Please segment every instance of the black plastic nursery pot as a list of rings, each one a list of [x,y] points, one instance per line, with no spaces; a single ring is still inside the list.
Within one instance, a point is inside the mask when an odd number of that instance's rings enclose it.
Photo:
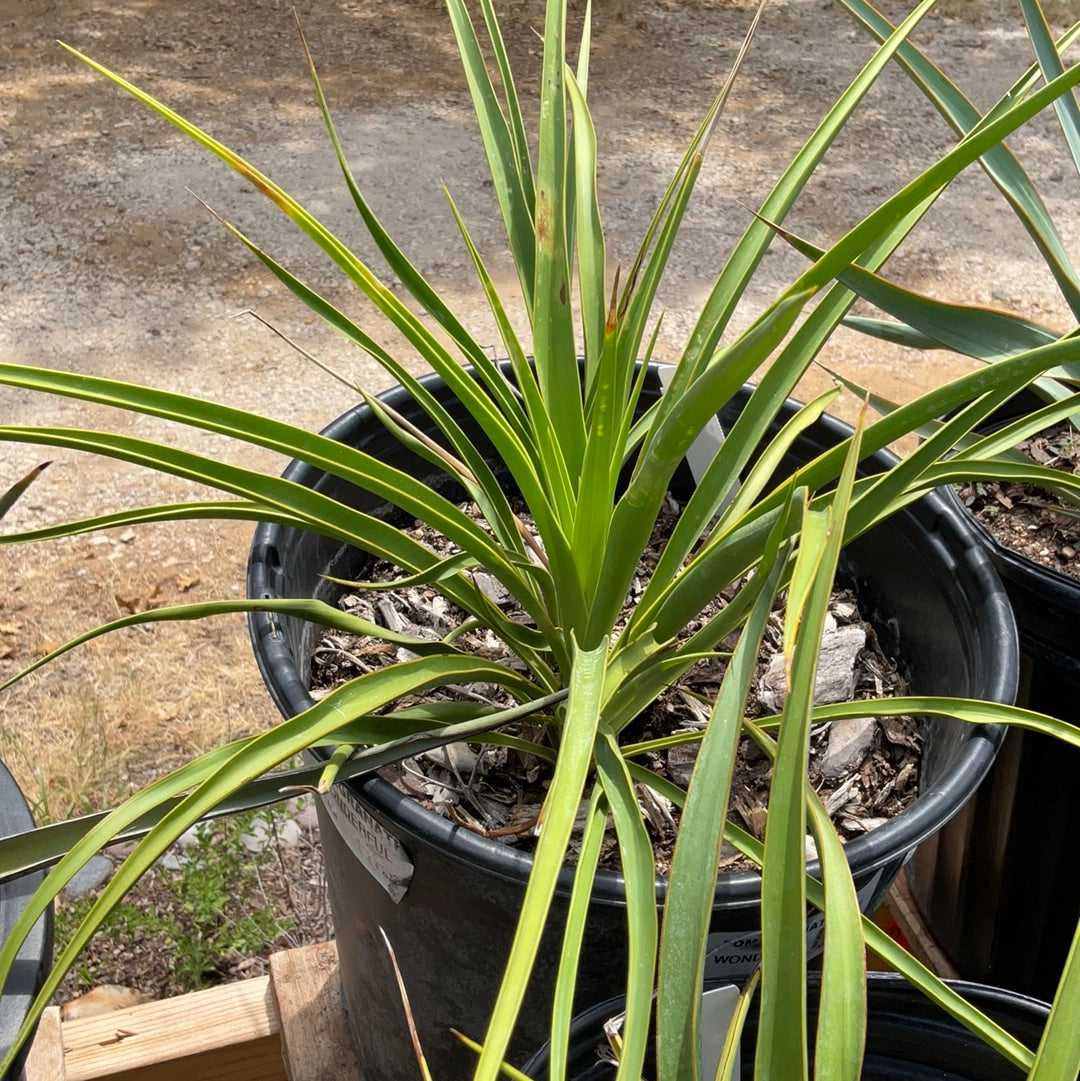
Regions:
[[[450,1025],[480,1039],[494,1000],[531,866],[531,857],[430,813],[377,776],[335,787],[321,803],[320,821],[344,990],[367,1081],[396,1081],[414,1070],[410,1041],[391,965],[378,928],[384,928],[397,953],[429,1063],[437,1077],[466,1077],[474,1060],[449,1033]],[[848,546],[843,571],[887,650],[904,658],[912,691],[1012,701],[1017,674],[1015,626],[1001,584],[963,517],[932,495]],[[864,910],[872,911],[911,850],[958,811],[984,776],[1000,744],[1001,730],[945,721],[926,725],[919,798],[904,814],[846,847]],[[247,587],[251,597],[317,597],[333,603],[341,591],[322,577],[361,578],[366,555],[310,532],[262,524],[254,536]],[[579,969],[578,1002],[604,1001],[620,990],[625,974],[625,920],[622,876],[604,871],[596,881]],[[320,630],[297,620],[259,613],[250,620],[256,656],[269,690],[285,716],[309,707],[310,659]],[[709,976],[744,976],[759,959],[759,877],[755,872],[726,874],[718,883],[709,940]],[[519,1061],[543,1042],[547,1030],[561,921],[572,875],[567,868],[530,990],[510,1050]],[[406,451],[363,406],[331,423],[325,433],[446,487],[430,465]],[[370,512],[393,516],[396,512],[333,476],[295,462],[285,475]],[[789,469],[850,434],[847,426],[826,417],[804,436]],[[431,426],[407,393],[397,387],[382,396],[398,411],[429,431]],[[467,431],[473,430],[440,381],[431,377],[426,385],[452,409]],[[728,428],[749,397],[746,387],[719,416]],[[820,918],[814,915],[807,930],[812,939],[820,935]],[[648,400],[659,394],[659,380],[650,378]],[[666,883],[659,880],[656,897],[662,906]],[[880,468],[892,460],[882,455],[869,468]],[[784,419],[798,406],[788,402]]]
[[[1026,1074],[998,1054],[896,974],[870,973],[867,981],[867,1036],[862,1081],[1018,1081]],[[1037,1046],[1050,1009],[1041,1001],[986,986],[956,982],[952,985],[996,1022],[1032,1049]],[[577,1017],[572,1026],[567,1081],[608,1081],[616,1075],[612,1064],[597,1057],[604,1044],[603,1023],[621,1012],[623,999],[614,999],[594,1007]],[[742,1081],[753,1081],[757,1023],[756,1002],[751,1008],[740,1045]],[[549,1053],[546,1045],[522,1069],[534,1081],[549,1081]],[[809,1029],[814,1032],[818,985],[811,982]]]
[[[918,853],[911,870],[913,892],[934,936],[963,976],[1051,999],[1080,916],[1080,864],[1076,840],[1080,826],[1080,751],[1034,733],[1010,731],[990,774],[964,817],[951,823]],[[1080,581],[1047,568],[1001,544],[965,509],[951,487],[941,493],[950,504],[968,517],[1005,586],[1015,614],[1020,638],[1021,660],[1017,704],[1080,725]],[[1027,390],[996,413],[987,427],[998,426],[1044,404]]]
[[[10,1049],[21,1026],[51,967],[53,944],[52,908],[39,920],[19,951],[17,961],[0,995],[0,1054]],[[33,829],[35,824],[28,805],[19,787],[5,766],[0,763],[0,836],[6,837]],[[0,883],[0,941],[5,941],[10,935],[16,922],[26,908],[29,898],[44,879],[45,872],[37,872]],[[29,1040],[4,1079],[18,1077],[29,1048]]]

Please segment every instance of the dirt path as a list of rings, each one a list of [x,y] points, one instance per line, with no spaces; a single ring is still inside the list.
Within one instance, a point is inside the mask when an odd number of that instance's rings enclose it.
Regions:
[[[61,37],[158,94],[252,159],[352,240],[358,237],[315,110],[288,4],[276,0],[173,4],[157,0],[0,0],[0,352],[5,358],[142,381],[257,408],[306,426],[321,426],[351,403],[344,391],[240,312],[253,306],[318,355],[377,389],[387,380],[304,314],[185,189],[192,189],[342,305],[358,307],[325,264],[237,178],[54,45]],[[438,185],[445,180],[501,279],[509,273],[465,93],[440,6],[430,0],[305,4],[304,25],[358,175],[391,232],[494,350],[496,340]],[[272,713],[250,660],[241,620],[133,631],[88,648],[0,699],[0,751],[49,815],[91,805],[196,748],[269,723]],[[660,353],[672,357],[727,250],[776,175],[871,50],[863,36],[830,0],[775,0],[723,121],[662,297],[669,309]],[[732,59],[750,12],[738,0],[607,0],[597,5],[591,94],[600,131],[606,224],[615,256],[625,262],[710,95]],[[72,634],[130,608],[241,593],[247,526],[148,529],[3,552],[5,586],[0,591],[0,676]],[[1056,294],[1024,237],[980,174],[964,176],[893,263],[896,277],[942,296],[1007,307],[1065,326]],[[898,73],[875,88],[789,221],[819,242],[834,238],[951,142],[945,127]],[[984,109],[1029,60],[1012,2],[954,0],[927,22],[918,39]],[[64,453],[9,524],[25,528],[122,505],[186,497],[183,485]],[[966,367],[934,356],[914,362],[853,336],[837,339],[827,359],[882,393],[903,397]],[[1054,129],[1041,124],[1015,142],[1076,252],[1080,250],[1080,205]],[[162,426],[0,389],[0,417],[21,423],[110,424],[145,436],[162,435]],[[506,0],[506,32],[514,58],[531,81],[537,70],[540,0]],[[779,251],[767,258],[763,283],[749,294],[745,320],[801,268],[797,259]],[[46,456],[32,446],[5,450],[1,485]],[[181,433],[169,437],[203,451],[232,454],[206,438]]]

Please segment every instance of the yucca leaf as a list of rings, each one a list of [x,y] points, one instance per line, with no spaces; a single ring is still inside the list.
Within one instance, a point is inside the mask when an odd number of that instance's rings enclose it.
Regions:
[[[627,948],[627,976],[623,1046],[615,1081],[639,1081],[649,1041],[658,936],[655,858],[653,848],[625,761],[611,732],[600,731],[594,752],[597,773],[603,788],[615,827],[625,894],[628,931]]]
[[[703,161],[704,154],[753,40],[766,6],[765,0],[760,0],[731,69],[690,143],[651,220],[627,279],[626,288],[619,308],[620,320],[624,325],[620,333],[620,354],[631,360],[637,356],[646,323],[653,309],[656,293]],[[686,386],[699,372],[699,364],[709,357],[719,336],[708,346],[690,347],[687,364],[679,364],[668,391],[678,397]]]
[[[420,712],[407,709],[359,718],[342,726],[325,739],[313,741],[312,746],[335,745],[342,739],[355,744],[372,744],[372,748],[358,751],[337,770],[338,782],[359,777],[407,757],[450,744],[484,737],[484,741],[526,750],[542,757],[549,753],[545,748],[496,733],[495,729],[532,715],[566,699],[565,690],[511,708],[479,708],[476,703],[446,702],[433,703]],[[0,839],[0,881],[52,866],[112,813],[106,811],[47,825]],[[231,815],[295,797],[297,790],[316,788],[324,767],[319,764],[290,769],[278,770],[243,785],[204,815],[205,819]],[[254,737],[247,737],[200,757],[183,776],[173,773],[159,792],[159,803],[110,839],[110,843],[127,842],[146,835],[170,811],[178,805],[186,791]],[[434,718],[447,720],[433,728]],[[459,707],[446,711],[439,706]]]
[[[970,1003],[962,994],[945,983],[879,927],[868,917],[864,916],[862,927],[864,940],[868,950],[885,963],[887,967],[903,976],[906,981],[936,1003],[950,1016],[963,1025],[979,1039],[1022,1070],[1029,1070],[1034,1062],[1034,1053],[1020,1041]],[[825,901],[821,894],[815,899],[815,890],[811,889],[807,892],[818,906]]]
[[[633,622],[647,625],[655,605],[662,605],[689,554],[695,550],[695,558],[680,574],[701,578],[695,562],[706,559],[713,548],[724,543],[721,539],[727,532],[725,523],[738,523],[747,509],[759,496],[796,440],[822,416],[839,392],[833,388],[799,409],[763,449],[755,436],[754,446],[740,444],[746,429],[738,429],[737,443],[726,450],[720,448],[683,509],[635,611]],[[740,482],[738,473],[752,453],[759,454],[749,475]],[[737,485],[732,501],[714,521],[723,501]],[[712,534],[703,544],[699,543],[708,529]],[[689,588],[680,581],[679,588]]]
[[[1068,418],[1080,408],[1080,393],[1074,393],[1027,412],[1008,423],[995,428],[992,432],[978,435],[964,450],[964,457],[987,459],[1003,453],[1015,447],[1022,441],[1043,430]]]
[[[581,839],[574,872],[574,880],[566,915],[561,951],[552,1004],[552,1016],[549,1042],[550,1056],[549,1074],[552,1079],[564,1077],[566,1073],[571,1023],[574,1017],[578,970],[595,875],[607,828],[608,808],[602,787],[598,783],[593,789],[583,820]]]
[[[1051,1013],[1035,1056],[1035,1065],[1029,1076],[1029,1081],[1056,1081],[1060,1078],[1071,1078],[1080,1062],[1080,1027],[1074,1022],[1080,1014],[1080,923],[1078,923],[1052,1004]]]
[[[279,278],[296,297],[330,326],[365,351],[405,389],[446,438],[453,452],[467,464],[467,471],[447,468],[446,459],[420,453],[444,471],[453,474],[470,492],[505,545],[514,546],[516,539],[505,494],[475,438],[470,438],[436,396],[386,349],[324,298],[312,290],[225,219],[217,219]],[[455,398],[479,424],[514,477],[524,497],[534,506],[537,519],[546,524],[551,520],[545,495],[550,485],[536,475],[532,435],[499,369],[485,357],[475,369],[476,379],[451,360],[434,366],[454,391]],[[376,400],[361,387],[355,384],[352,389],[370,405]],[[396,436],[402,435],[399,427],[387,425]],[[379,417],[385,421],[385,409]],[[380,406],[373,406],[378,415]]]
[[[1037,0],[1020,0],[1028,35],[1036,54],[1040,70],[1045,80],[1049,82],[1064,72],[1065,68],[1048,26],[1046,19]],[[1065,94],[1056,100],[1054,106],[1066,143],[1069,148],[1075,168],[1080,172],[1080,112],[1073,94]]]
[[[611,520],[610,537],[602,573],[597,583],[589,627],[589,635],[603,634],[620,606],[675,470],[709,418],[733,395],[747,376],[771,353],[791,328],[809,295],[799,292],[772,306],[754,325],[732,343],[680,399],[679,408],[657,422],[647,446],[643,447],[635,475],[617,504]]]
[[[861,297],[920,333],[938,346],[984,361],[992,361],[1054,342],[1061,334],[1017,316],[985,307],[946,303],[898,286],[862,267],[854,264],[837,274],[837,279]],[[774,224],[774,231],[794,248],[812,261],[820,260],[826,253],[809,242]]]
[[[1001,143],[987,150],[978,162],[1010,204],[1043,256],[1076,319],[1080,319],[1080,279],[1069,258],[1062,240],[1044,203],[1017,159],[1005,144]],[[897,52],[896,59],[931,103],[958,134],[963,135],[985,121],[973,105],[946,76],[909,42],[905,42]],[[840,0],[844,7],[880,41],[893,32],[893,27],[865,0]],[[1037,69],[1033,68],[1020,79],[987,114],[988,118],[998,113],[1020,98],[1032,84]],[[1076,24],[1062,39],[1062,49],[1080,34],[1080,24]]]
[[[540,393],[532,369],[481,258],[451,198],[450,204],[507,350],[515,381],[514,392],[521,395],[528,421],[529,443],[536,456],[536,474],[538,485],[519,486],[522,496],[532,512],[539,532],[544,536],[553,572],[570,598],[576,592],[576,575],[566,569],[574,564],[566,533],[574,519],[576,503],[570,476],[546,403]]]
[[[489,678],[515,689],[525,689],[517,675],[476,658],[441,656],[409,661],[362,675],[305,711],[263,734],[231,746],[229,754],[210,753],[214,771],[199,779],[195,788],[172,808],[121,864],[59,956],[30,1008],[11,1050],[0,1065],[0,1073],[7,1069],[18,1046],[31,1033],[40,1013],[105,917],[147,870],[179,836],[237,790],[303,751],[315,740],[332,733],[351,716],[370,711],[409,694],[452,683]],[[164,785],[158,783],[136,794],[92,828],[46,877],[15,924],[0,953],[0,982],[6,981],[21,944],[59,888],[98,850],[158,805]]]
[[[779,557],[783,531],[774,529],[757,576],[764,581],[726,670],[697,757],[682,814],[670,872],[664,914],[657,1001],[657,1081],[696,1081],[701,1075],[699,1036],[701,991],[704,975],[704,950],[714,902],[716,876],[731,781],[748,696],[758,662],[762,637],[774,604],[781,572],[787,560]],[[631,748],[622,752],[630,758]]]
[[[303,31],[299,15],[294,10],[294,16],[321,114],[347,188],[366,229],[393,272],[419,304],[439,322],[474,365],[483,364],[487,359],[484,350],[479,347],[438,293],[426,280],[386,231],[363,194],[348,163],[344,147],[337,132],[315,63]]]
[[[541,938],[593,758],[604,692],[605,643],[592,650],[575,652],[569,682],[569,695],[561,728],[561,740],[558,758],[541,813],[541,827],[514,940],[503,970],[500,988],[475,1076],[475,1081],[494,1081],[516,1021]]]
[[[302,520],[282,510],[244,500],[205,502],[188,502],[136,508],[16,533],[0,533],[0,545],[10,545],[62,538],[100,530],[172,521],[232,520],[258,522],[272,522],[292,526],[302,526]]]
[[[472,23],[462,0],[447,0],[447,8],[472,99],[491,174],[527,310],[532,312],[535,269],[534,197],[532,169],[528,159],[528,148],[501,38],[497,32],[498,23],[490,4],[485,0],[484,13],[504,79],[508,101],[509,121],[501,108]]]
[[[236,599],[157,608],[124,616],[77,636],[40,657],[24,669],[0,683],[1,691],[50,663],[71,650],[96,638],[122,629],[162,622],[193,621],[224,614],[270,611],[317,623],[324,626],[354,634],[375,637],[406,648],[419,655],[432,655],[450,653],[462,655],[460,651],[439,641],[395,633],[381,626],[314,599]]]
[[[0,520],[4,517],[32,484],[51,463],[45,462],[36,466],[6,491],[0,495]]]
[[[141,90],[122,77],[73,48],[61,43],[67,51],[174,125],[193,140],[215,155],[271,201],[307,235],[375,305],[390,322],[453,386],[459,381],[453,372],[460,367],[439,340],[394,292],[382,282],[363,261],[290,195],[239,155],[150,95]],[[459,389],[467,402],[472,395],[463,383]]]
[[[862,425],[860,417],[837,484],[835,497],[828,510],[807,509],[789,589],[784,621],[783,650],[787,694],[770,789],[762,875],[762,997],[756,1061],[760,1077],[807,1077],[806,1006],[805,845],[807,814],[804,790],[819,652],[859,460]],[[830,884],[841,922],[850,912],[850,872],[845,868],[839,881]],[[850,950],[837,943],[837,960],[829,967],[834,979],[851,978]],[[850,1067],[851,1043],[847,1039],[827,1046],[831,1065]],[[854,1033],[861,1047],[861,1028],[856,1015]],[[844,1073],[837,1081],[856,1080],[853,1074]]]
[[[862,932],[867,948],[886,963],[889,968],[901,974],[912,985],[934,1000],[947,1013],[966,1027],[986,1044],[993,1047],[1007,1059],[1026,1071],[1034,1061],[1034,1053],[999,1025],[984,1015],[956,990],[945,983],[880,928],[867,916],[862,916]],[[725,828],[725,839],[760,866],[764,857],[762,845],[754,838],[729,822]],[[807,899],[820,911],[825,907],[825,896],[821,883],[807,875],[805,882]]]
[[[821,865],[825,900],[825,934],[814,1058],[814,1076],[819,1081],[857,1081],[861,1077],[866,1025],[866,965],[859,900],[843,845],[820,799],[808,784],[806,789],[809,820]]]
[[[0,364],[0,383],[57,393],[175,420],[286,453],[324,469],[408,511],[477,556],[507,588],[541,625],[545,622],[530,585],[512,566],[504,551],[481,526],[423,482],[363,452],[292,426],[201,400],[97,378]],[[305,522],[308,527],[350,542],[363,536],[365,548],[407,569],[420,572],[436,561],[432,553],[388,523],[353,509],[292,482],[171,447],[106,432],[81,432],[77,429],[0,427],[0,439],[88,450],[180,476],[255,501]]]
[[[651,617],[651,623],[642,622],[636,626],[635,634],[650,626],[654,628],[653,633],[662,641],[669,639],[701,610],[704,583],[711,582],[707,596],[714,596],[716,589],[737,581],[757,564],[762,552],[762,546],[779,518],[790,536],[798,532],[798,522],[785,515],[784,504],[797,486],[788,484],[775,492],[779,504],[760,514],[750,515],[724,530],[718,530],[711,536],[708,544],[685,572],[676,578]]]
[[[569,210],[574,175],[567,170],[568,125],[565,82],[566,0],[552,0],[546,5],[535,196],[535,261],[532,326],[537,379],[571,475],[576,484],[584,454],[585,438],[582,396],[577,364],[572,313],[572,289],[568,248]]]
[[[808,1077],[806,1014],[806,976],[805,807],[801,779],[805,776],[808,751],[808,707],[800,718],[799,703],[808,703],[806,683],[814,678],[820,633],[815,611],[811,607],[815,580],[831,580],[827,558],[832,523],[827,513],[808,509],[805,513],[785,617],[784,634],[787,698],[770,788],[761,889],[761,956],[762,984],[755,1066],[755,1076],[796,1079]],[[809,649],[794,651],[793,644],[803,634]],[[811,663],[800,660],[809,650]]]
[[[891,36],[875,53],[845,91],[840,95],[807,141],[784,171],[761,207],[761,214],[771,221],[782,222],[827,151],[838,136],[859,103],[876,81],[902,43],[938,0],[922,0]],[[770,231],[759,222],[751,222],[725,264],[700,315],[685,353],[692,366],[712,354],[772,239]]]
[[[572,112],[573,130],[573,160],[576,220],[575,247],[585,349],[585,368],[584,391],[587,397],[592,389],[604,343],[607,308],[605,242],[600,217],[596,180],[597,156],[596,135],[583,90],[569,69],[566,73],[566,88]]]
[[[1080,360],[1080,342],[1066,339],[969,372],[899,407],[867,427],[861,444],[864,456],[881,449],[910,433],[925,429],[941,417],[962,406],[967,408],[971,426],[977,426],[993,411],[995,402],[1018,390],[1040,373],[1060,364]],[[849,441],[845,440],[797,470],[795,480],[813,490],[831,482],[845,457]],[[765,496],[754,510],[755,514],[765,513],[777,506],[783,496],[774,492]],[[874,517],[871,506],[859,508],[865,519]]]

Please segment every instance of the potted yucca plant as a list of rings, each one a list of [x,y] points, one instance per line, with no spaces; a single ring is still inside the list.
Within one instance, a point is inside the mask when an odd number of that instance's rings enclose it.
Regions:
[[[1068,855],[1080,816],[1072,782],[1080,760],[1051,739],[1015,731],[965,819],[954,822],[919,853],[910,878],[935,935],[964,974],[1044,997],[1052,994],[1080,912],[1080,871]],[[1077,514],[1075,498],[1066,484],[1075,467],[1067,453],[1059,464],[1045,451],[1039,465],[1012,449],[1051,427],[1059,445],[1075,442],[1080,403],[1077,393],[1080,366],[1067,362],[1048,371],[1000,407],[979,428],[983,452],[1000,455],[995,489],[980,495],[979,476],[968,477],[965,489],[946,487],[941,494],[952,506],[960,506],[958,491],[966,491],[965,505],[990,504],[985,522],[970,518],[1006,587],[1020,633],[1022,668],[1017,704],[1075,722],[1080,680],[1080,653],[1074,629],[1080,613],[1080,563],[1063,543],[1049,559],[1040,559],[1015,545],[1016,528],[994,529],[990,522],[1005,523],[1028,502],[1059,507],[1029,539],[1038,542],[1056,528],[1071,534]],[[947,349],[990,365],[1046,343],[1073,338],[1080,313],[1080,279],[1050,210],[1011,151],[1002,144],[979,162],[1024,226],[1057,287],[1066,308],[1059,328],[994,309],[946,303],[914,294],[871,272],[855,268],[841,276],[847,285],[895,318],[891,322],[854,317],[849,324],[867,333],[918,349]],[[1080,22],[1055,40],[1037,0],[1019,4],[1035,64],[1016,81],[988,115],[1064,70],[1063,56],[1080,35]],[[966,134],[984,119],[946,75],[908,42],[897,52],[897,61],[954,130]],[[1064,138],[1066,162],[1080,168],[1080,109],[1072,92],[1055,102],[1055,115]],[[891,32],[889,24],[868,5],[857,1],[850,6],[861,24],[879,39]],[[814,259],[820,250],[789,235],[789,239]],[[1015,486],[1014,507],[1005,487]],[[877,401],[883,411],[896,406]]]
[[[857,1077],[864,1024],[864,941],[1015,1061],[1027,1067],[1035,1058],[863,921],[849,860],[805,777],[810,721],[903,712],[940,719],[925,733],[943,767],[926,772],[920,804],[865,840],[866,902],[906,851],[880,839],[890,835],[914,845],[954,812],[987,767],[1005,721],[1080,740],[1070,725],[1009,709],[1015,645],[1007,606],[992,571],[963,524],[926,493],[955,477],[993,468],[963,437],[1022,385],[1076,354],[1073,341],[1054,342],[974,372],[855,432],[824,421],[835,391],[799,407],[788,394],[846,313],[853,294],[835,280],[856,260],[876,269],[950,180],[1080,79],[1074,70],[1003,111],[861,221],[737,334],[729,324],[772,234],[859,101],[934,0],[921,2],[827,113],[723,268],[681,355],[656,358],[653,300],[726,93],[719,94],[666,192],[632,267],[608,267],[595,185],[596,145],[587,103],[589,17],[570,71],[564,1],[547,3],[535,162],[492,0],[482,0],[483,43],[462,0],[447,6],[478,118],[532,337],[520,340],[463,223],[462,233],[503,338],[506,363],[495,364],[384,231],[350,173],[317,80],[315,89],[356,210],[394,275],[441,329],[438,334],[296,200],[226,147],[117,75],[88,62],[247,178],[326,252],[435,372],[419,381],[371,334],[228,225],[305,304],[383,365],[401,387],[380,397],[358,387],[364,411],[322,436],[208,401],[76,374],[0,364],[0,383],[155,415],[283,452],[297,461],[283,479],[118,433],[2,426],[0,439],[91,450],[203,482],[232,499],[130,511],[2,539],[22,542],[114,525],[218,515],[258,521],[249,598],[136,614],[76,638],[65,649],[118,626],[250,611],[261,665],[290,716],[271,731],[210,752],[141,791],[115,811],[0,843],[3,874],[58,861],[27,912],[31,921],[86,859],[116,837],[142,836],[62,955],[38,1002],[43,1004],[107,911],[185,828],[203,817],[265,802],[304,783],[327,795],[327,849],[353,850],[381,892],[381,913],[412,913],[388,928],[423,1042],[448,1077],[466,1072],[441,1037],[450,1023],[483,1040],[475,1076],[496,1077],[521,1018],[551,1037],[558,1076],[578,983],[590,979],[589,926],[608,881],[595,870],[610,816],[618,842],[618,932],[604,949],[627,994],[623,1077],[641,1074],[658,966],[657,1065],[660,1077],[694,1077],[698,1003],[710,928],[727,886],[716,881],[716,857],[724,837],[763,867],[736,891],[743,906],[758,909],[762,982],[757,1075],[785,1080],[805,1072],[807,902],[826,913],[817,1067],[826,1077]],[[478,955],[451,971],[426,956],[440,936],[474,936],[490,947],[488,884],[474,885],[460,925],[449,928],[407,901],[451,889],[469,851],[489,842],[459,826],[448,870],[425,878],[368,780],[343,793],[338,784],[417,752],[474,740],[528,754],[551,765],[535,852],[521,864],[512,940],[482,984],[492,1008],[460,986]],[[883,633],[892,625],[918,693],[885,703],[812,705],[819,643],[837,570],[863,591]],[[401,579],[443,597],[504,646],[497,656],[461,649],[458,630],[435,639],[388,629],[333,606],[334,578],[364,575],[368,556],[394,564]],[[343,970],[378,983],[350,993],[366,1071],[374,1081],[403,1075],[411,1062],[408,1037],[388,1021],[393,976],[376,968],[373,927],[344,938],[354,913],[337,911]],[[308,705],[303,623],[357,631],[379,639],[400,655]],[[631,725],[680,675],[701,659],[728,661],[704,727],[634,744]],[[776,760],[764,844],[724,820],[733,757],[743,728]],[[786,591],[783,716],[743,725],[764,625]],[[671,876],[661,883],[639,802],[642,785],[682,812]],[[645,545],[673,487],[685,505],[627,615],[623,612]],[[683,743],[700,744],[688,790],[648,772],[636,758]],[[1068,977],[1058,1023],[1039,1056],[1045,1070],[1067,1057],[1076,990]],[[958,415],[901,462],[882,453],[889,444],[953,409]],[[719,412],[728,429],[685,488],[679,474]],[[283,573],[305,567],[317,587],[282,597]],[[940,631],[923,654],[906,643],[921,621]],[[322,750],[324,762],[270,774],[302,751]],[[451,546],[426,545],[405,528],[419,519]],[[330,859],[330,886],[347,896],[351,871]],[[820,877],[806,877],[807,824],[815,835]],[[517,603],[511,615],[479,584],[484,575]],[[430,700],[429,691],[465,685],[470,702]],[[335,438],[352,425],[376,441],[352,446]],[[875,562],[896,579],[892,593],[874,586]],[[704,602],[727,590],[728,604],[699,621]],[[0,954],[4,971],[25,927],[19,925]],[[742,386],[767,359],[772,365],[755,388]],[[662,394],[656,360],[673,361]],[[920,606],[938,592],[946,603],[929,613]]]

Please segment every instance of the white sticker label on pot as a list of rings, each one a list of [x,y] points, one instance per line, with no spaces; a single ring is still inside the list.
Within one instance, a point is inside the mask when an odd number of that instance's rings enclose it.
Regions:
[[[400,842],[388,831],[358,802],[345,785],[334,785],[323,798],[325,807],[344,841],[359,861],[386,891],[394,903],[400,903],[408,889],[413,875],[414,866]]]
[[[749,930],[744,932],[716,932],[708,935],[704,975],[706,979],[732,979],[748,976],[761,960],[761,930]],[[825,920],[821,912],[816,911],[807,918],[807,952],[809,958],[814,958],[822,952],[824,946]],[[860,907],[864,909],[873,898],[879,886],[882,873],[880,869],[857,893]]]

